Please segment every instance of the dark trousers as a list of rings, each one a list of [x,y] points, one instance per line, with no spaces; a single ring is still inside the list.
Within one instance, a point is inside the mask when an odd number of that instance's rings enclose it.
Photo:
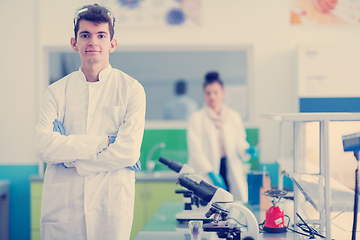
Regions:
[[[229,186],[227,176],[227,159],[228,158],[224,157],[222,159],[221,157],[220,168],[220,174],[223,178],[228,189],[229,189]]]

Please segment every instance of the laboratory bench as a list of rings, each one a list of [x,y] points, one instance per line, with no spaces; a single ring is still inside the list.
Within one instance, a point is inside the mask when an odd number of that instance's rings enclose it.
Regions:
[[[175,218],[175,214],[182,211],[184,206],[184,202],[163,202],[160,207],[145,226],[136,236],[134,240],[189,240],[191,239],[187,223],[179,223]],[[300,240],[309,239],[309,237],[300,235],[300,234],[289,231],[282,233],[260,233],[260,240],[268,240],[272,239],[285,240]],[[265,218],[265,210],[260,210],[259,205],[248,205],[247,207],[252,211],[259,222],[263,222]],[[332,233],[333,239],[338,240],[351,239],[351,231],[338,230],[338,231]],[[293,201],[287,200],[279,203],[282,209],[285,209],[285,215],[290,215],[289,211],[293,208]],[[202,232],[201,236],[201,240],[212,240],[219,239],[216,235],[216,233]],[[352,223],[352,219],[347,216],[347,220],[350,225]],[[314,239],[323,239],[318,237]],[[284,221],[288,221],[286,217]],[[360,236],[359,231],[357,236]]]
[[[9,193],[10,181],[6,180],[0,180],[0,240],[8,240],[9,238]]]

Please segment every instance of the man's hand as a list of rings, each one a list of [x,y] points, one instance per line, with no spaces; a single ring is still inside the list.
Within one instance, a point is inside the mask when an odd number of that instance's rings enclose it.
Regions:
[[[62,135],[66,135],[66,132],[61,122],[56,119],[55,119],[53,123],[54,126],[53,129],[54,132],[58,132]]]
[[[134,171],[141,171],[141,164],[139,160],[138,160],[134,166],[130,166],[126,167]],[[116,138],[116,136],[108,136],[108,146],[113,143],[115,142]]]
[[[108,141],[109,139],[108,144],[109,145],[115,142],[116,138],[116,136],[108,136]]]
[[[134,171],[141,171],[141,164],[140,160],[138,160],[135,165],[131,167],[131,166],[126,167]]]
[[[62,135],[66,135],[66,132],[61,122],[56,119],[55,119],[53,123],[54,126],[53,129],[54,132],[58,132]],[[62,164],[65,168],[72,167],[76,167],[73,165],[74,164],[70,162],[65,164],[69,165],[67,167],[63,162]]]

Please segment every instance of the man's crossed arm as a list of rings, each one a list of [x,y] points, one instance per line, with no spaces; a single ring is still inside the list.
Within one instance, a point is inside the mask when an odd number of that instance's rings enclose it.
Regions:
[[[53,123],[53,130],[54,132],[58,132],[62,135],[66,135],[66,131],[61,122],[56,119],[55,119]],[[139,160],[138,160],[134,166],[130,166],[126,167],[134,171],[140,171],[141,169],[141,164]],[[108,145],[109,145],[115,142],[116,138],[116,136],[108,136]],[[63,164],[65,168],[72,167],[76,167],[72,164],[64,163],[61,164]]]

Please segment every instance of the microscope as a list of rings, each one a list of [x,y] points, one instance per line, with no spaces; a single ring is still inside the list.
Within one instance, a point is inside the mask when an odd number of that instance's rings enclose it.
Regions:
[[[184,210],[176,214],[175,217],[179,223],[187,222],[193,220],[197,220],[202,221],[206,223],[213,221],[213,217],[206,218],[205,214],[208,210],[208,203],[203,200],[195,195],[192,191],[182,188],[184,189],[179,189],[174,192],[177,194],[183,194],[184,200]],[[160,156],[159,161],[160,162],[167,166],[172,170],[182,175],[186,175],[191,176],[192,179],[201,182],[199,181],[203,180],[201,176],[194,173],[194,169],[187,164],[183,164],[174,160],[171,161]]]
[[[160,156],[159,161],[167,166],[172,170],[180,174],[177,183],[187,190],[177,190],[184,194],[184,198],[188,198],[192,199],[190,204],[185,202],[185,210],[175,215],[179,222],[183,222],[187,220],[200,220],[204,222],[203,229],[206,232],[216,232],[219,238],[222,238],[228,240],[259,240],[259,228],[258,223],[253,213],[240,202],[234,202],[232,194],[221,188],[215,187],[203,180],[201,176],[194,174],[194,169],[186,164],[182,164],[174,160],[170,161]],[[247,221],[247,231],[241,231],[239,221],[243,215]],[[191,210],[190,206],[195,205],[198,210]],[[211,204],[210,208],[206,205]]]
[[[178,179],[178,184],[187,189],[193,192],[193,194],[208,203],[212,203],[210,208],[205,215],[209,219],[213,215],[213,222],[207,223],[203,225],[203,230],[206,232],[216,232],[219,238],[222,238],[228,240],[259,240],[259,228],[258,223],[253,213],[247,208],[239,202],[234,202],[232,194],[225,190],[211,185],[204,181],[197,182],[193,180],[188,176],[184,175],[180,175]],[[247,231],[241,231],[239,221],[243,215],[247,221]]]

